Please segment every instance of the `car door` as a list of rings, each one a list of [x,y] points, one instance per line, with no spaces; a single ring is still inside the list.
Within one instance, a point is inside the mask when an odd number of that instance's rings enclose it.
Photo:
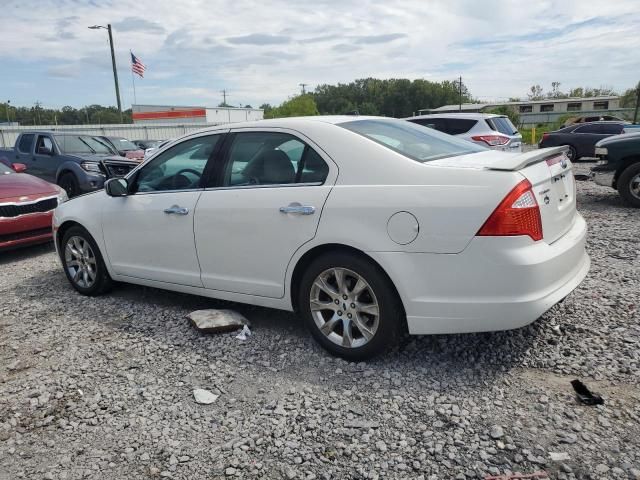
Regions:
[[[17,141],[15,148],[15,158],[11,159],[11,163],[22,163],[26,166],[30,174],[36,174],[32,173],[34,161],[33,160],[33,151],[35,139],[35,134],[27,133],[29,134],[22,134]]]
[[[32,158],[33,160],[30,173],[41,178],[53,183],[56,183],[56,175],[58,168],[58,157],[55,156],[56,151],[50,135],[46,134],[37,134],[35,146]]]
[[[584,157],[594,157],[595,153],[595,144],[600,140],[610,135],[603,133],[602,124],[594,123],[582,125],[573,131],[575,139],[575,145],[577,152],[577,158]]]
[[[200,269],[194,243],[193,224],[196,204],[203,190],[202,182],[206,167],[217,155],[224,132],[191,136],[178,143],[139,168],[128,177],[130,194],[123,197],[108,197],[105,201],[102,213],[103,234],[109,260],[116,274],[132,277],[191,286],[201,286]]]
[[[194,231],[197,250],[202,272],[202,282],[206,288],[231,292],[278,298],[284,295],[284,282],[287,265],[298,248],[314,238],[325,201],[337,177],[337,166],[308,139],[295,132],[279,129],[257,131],[238,130],[231,133],[225,143],[223,161],[219,165],[211,187],[203,192],[196,209]]]

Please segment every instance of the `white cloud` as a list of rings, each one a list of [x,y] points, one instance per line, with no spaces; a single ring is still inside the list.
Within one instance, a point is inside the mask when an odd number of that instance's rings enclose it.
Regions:
[[[219,90],[229,89],[229,101],[236,104],[278,103],[299,90],[298,83],[318,84],[344,82],[368,76],[422,78],[433,80],[451,79],[461,74],[473,94],[482,98],[523,96],[533,82],[548,87],[551,81],[560,81],[563,87],[608,85],[621,90],[636,83],[640,57],[634,54],[640,46],[640,17],[637,0],[545,0],[537,1],[466,0],[454,1],[318,0],[312,3],[283,0],[260,2],[253,0],[115,0],[103,3],[62,0],[10,0],[0,17],[0,29],[3,33],[0,60],[6,65],[42,64],[40,85],[46,86],[48,76],[65,77],[65,82],[83,82],[83,76],[75,74],[87,68],[104,70],[105,89],[111,90],[107,71],[110,67],[106,31],[85,28],[94,24],[112,23],[121,77],[127,73],[130,48],[149,66],[145,79],[138,82],[138,99],[147,103],[180,102],[213,104],[221,101]],[[84,104],[84,98],[64,98],[59,103]],[[47,11],[34,20],[33,11]],[[35,91],[34,97],[45,95]]]

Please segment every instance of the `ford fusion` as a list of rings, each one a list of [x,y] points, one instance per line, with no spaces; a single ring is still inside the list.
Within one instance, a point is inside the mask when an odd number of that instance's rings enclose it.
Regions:
[[[350,359],[363,359],[379,353],[393,345],[405,330],[412,334],[458,333],[510,329],[529,324],[575,289],[588,272],[590,262],[585,250],[586,223],[577,210],[572,166],[562,146],[519,154],[494,151],[402,120],[348,116],[278,119],[220,126],[184,136],[154,154],[124,178],[110,179],[103,190],[62,203],[54,212],[55,243],[68,281],[84,295],[100,295],[118,281],[298,312],[317,341],[331,353]]]

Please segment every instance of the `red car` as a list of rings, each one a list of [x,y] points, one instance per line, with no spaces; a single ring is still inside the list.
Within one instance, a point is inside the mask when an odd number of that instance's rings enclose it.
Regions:
[[[0,250],[21,246],[49,242],[52,238],[52,213],[56,206],[67,199],[65,191],[60,187],[23,172],[27,169],[24,164],[14,163],[10,167],[0,160]]]

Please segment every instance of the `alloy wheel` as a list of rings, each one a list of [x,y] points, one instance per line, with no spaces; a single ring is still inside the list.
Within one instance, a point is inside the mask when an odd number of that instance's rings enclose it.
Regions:
[[[66,244],[64,253],[65,257],[65,265],[70,278],[78,286],[82,288],[90,288],[95,283],[97,274],[97,264],[95,255],[88,241],[80,236],[71,236]]]
[[[633,197],[634,197],[639,200],[640,200],[640,173],[639,173],[632,178],[629,183],[629,191]]]
[[[313,319],[320,332],[332,342],[345,348],[358,348],[368,343],[375,335],[378,329],[380,317],[379,305],[373,289],[363,277],[355,272],[344,268],[330,268],[318,275],[312,285],[310,293],[310,308]]]

